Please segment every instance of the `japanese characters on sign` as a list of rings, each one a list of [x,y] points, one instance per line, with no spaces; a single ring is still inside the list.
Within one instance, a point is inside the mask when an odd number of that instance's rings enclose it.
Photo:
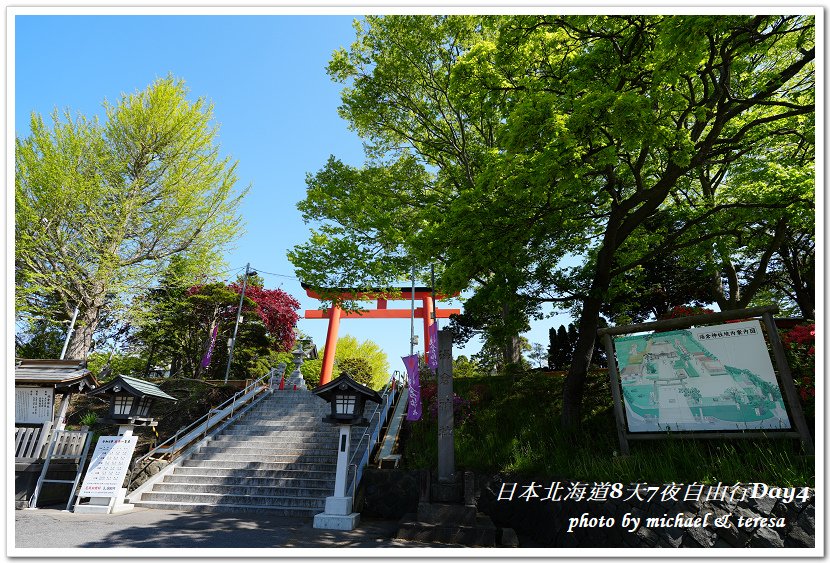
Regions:
[[[615,338],[615,344],[627,424],[629,432],[732,430],[784,430],[791,426],[759,322],[752,320],[727,324]]]
[[[101,436],[94,451],[90,464],[79,493],[80,497],[115,497],[122,486],[137,443],[137,436]]]
[[[52,421],[54,401],[54,389],[50,388],[36,387],[15,387],[15,422],[37,424]]]

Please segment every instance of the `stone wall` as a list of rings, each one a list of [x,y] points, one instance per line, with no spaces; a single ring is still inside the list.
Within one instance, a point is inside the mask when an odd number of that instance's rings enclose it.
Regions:
[[[518,533],[520,547],[781,547],[815,547],[815,493],[810,489],[807,501],[795,497],[791,502],[765,495],[761,498],[741,498],[743,494],[726,495],[723,500],[705,500],[705,491],[700,500],[684,500],[685,487],[676,496],[679,500],[661,500],[666,484],[658,487],[660,494],[653,494],[641,484],[642,494],[628,500],[634,485],[621,486],[625,492],[616,498],[588,501],[588,490],[583,500],[544,500],[552,483],[548,480],[534,489],[538,497],[520,498],[521,494],[532,481],[510,476],[499,475],[478,478],[477,507],[501,529],[512,528]],[[367,518],[398,519],[418,509],[418,471],[367,468],[356,494],[355,509]],[[748,526],[735,527],[740,518],[747,519],[768,518],[767,523],[783,523],[781,527]],[[640,526],[632,532],[621,524],[625,515],[640,519]],[[500,494],[506,497],[502,486],[517,484],[512,500],[498,500]],[[579,526],[580,517],[586,525],[603,517],[605,526]],[[564,497],[573,483],[561,481],[560,496]],[[715,518],[723,518],[730,515],[726,526],[714,526]],[[659,525],[648,525],[648,518],[664,519]],[[692,526],[674,525],[679,514],[681,523],[692,522]],[[567,532],[572,518],[577,519],[572,531]],[[612,517],[613,526],[607,526]]]
[[[140,466],[133,469],[130,475],[129,471],[125,479],[124,486],[129,483],[130,492],[136,489],[141,485],[160,472],[165,467],[170,463],[165,460],[145,460]]]
[[[419,496],[419,490],[418,471],[412,471],[393,469],[377,469],[368,467],[364,470],[361,482],[355,496],[355,510],[365,517],[395,520],[402,518],[405,514],[417,511]]]

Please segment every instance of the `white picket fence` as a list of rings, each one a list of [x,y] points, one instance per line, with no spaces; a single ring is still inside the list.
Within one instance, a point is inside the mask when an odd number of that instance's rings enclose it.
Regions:
[[[52,422],[46,422],[42,426],[36,427],[15,427],[15,460],[36,460],[41,458],[41,454],[45,454],[44,447],[48,442],[49,435],[50,437]]]
[[[39,427],[15,427],[15,457],[16,461],[43,459],[46,453],[46,448],[53,434],[51,421]],[[88,427],[83,427],[78,431],[63,431],[58,434],[52,453],[51,459],[79,459],[84,448]]]

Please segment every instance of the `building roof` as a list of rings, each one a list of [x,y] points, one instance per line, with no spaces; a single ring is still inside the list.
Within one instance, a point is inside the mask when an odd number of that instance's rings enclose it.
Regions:
[[[136,396],[145,395],[170,400],[177,401],[177,399],[169,395],[162,390],[155,384],[139,379],[123,375],[119,375],[111,381],[95,390],[92,394],[96,395],[103,394],[119,385],[128,392]]]
[[[15,385],[32,385],[40,387],[53,388],[59,391],[83,392],[98,388],[98,382],[87,368],[85,361],[78,360],[26,359],[15,359]]]

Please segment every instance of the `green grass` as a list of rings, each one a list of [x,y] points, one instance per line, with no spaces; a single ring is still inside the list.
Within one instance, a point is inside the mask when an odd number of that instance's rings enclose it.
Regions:
[[[763,482],[780,486],[815,486],[815,458],[803,455],[798,441],[790,439],[748,440],[695,440],[687,437],[671,436],[664,440],[630,441],[630,456],[620,455],[607,376],[604,372],[590,373],[586,386],[584,406],[585,417],[580,432],[564,432],[560,423],[563,378],[539,373],[523,374],[515,378],[503,377],[465,378],[454,380],[454,391],[463,398],[473,398],[472,416],[455,429],[455,467],[483,473],[507,472],[538,477],[596,482],[709,483]],[[430,418],[430,407],[425,404],[423,420],[406,424],[403,440],[403,458],[405,466],[411,468],[428,468],[437,466],[437,422]]]

